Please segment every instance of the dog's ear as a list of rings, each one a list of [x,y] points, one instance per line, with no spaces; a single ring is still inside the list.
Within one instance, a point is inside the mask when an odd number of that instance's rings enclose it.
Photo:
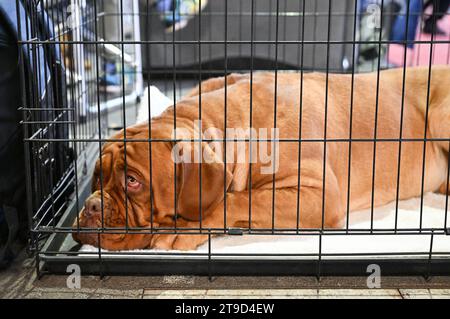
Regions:
[[[190,220],[200,220],[200,216],[205,217],[209,209],[213,207],[222,201],[224,197],[224,189],[227,190],[232,180],[232,173],[227,169],[225,169],[225,165],[219,155],[206,143],[202,143],[201,150],[202,155],[200,162],[198,160],[200,152],[199,153],[200,146],[191,148],[186,142],[183,148],[183,153],[189,152],[191,158],[184,156],[181,162],[180,183],[180,188],[178,192],[177,211],[184,218]],[[197,156],[193,155],[197,151]]]

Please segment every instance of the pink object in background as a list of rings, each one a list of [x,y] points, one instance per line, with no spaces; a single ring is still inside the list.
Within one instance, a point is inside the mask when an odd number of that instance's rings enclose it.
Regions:
[[[443,30],[447,32],[447,35],[433,36],[433,42],[434,41],[445,41],[448,43],[436,43],[433,45],[432,64],[450,64],[450,15],[448,15],[438,22],[438,26]],[[413,49],[407,49],[406,62],[406,66],[425,66],[429,65],[430,53],[430,44],[426,43],[416,43]],[[389,63],[399,66],[403,66],[404,52],[405,48],[403,45],[395,44],[389,44],[388,59]],[[422,33],[422,23],[419,24],[415,41],[432,41],[432,36],[429,34]]]

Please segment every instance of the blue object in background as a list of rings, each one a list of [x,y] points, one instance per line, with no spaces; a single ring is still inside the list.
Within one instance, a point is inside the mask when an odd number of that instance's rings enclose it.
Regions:
[[[416,36],[417,27],[422,14],[423,2],[422,0],[405,0],[403,5],[395,20],[394,24],[392,28],[391,36],[391,40],[398,41],[406,41],[404,40],[412,41],[407,43],[407,48],[413,48],[414,44],[413,42]],[[409,19],[407,16],[408,9],[407,11],[408,1],[409,3]]]
[[[120,85],[120,79],[119,75],[117,71],[116,63],[114,62],[106,62],[105,65],[106,72],[105,79],[106,85]]]
[[[173,0],[158,0],[156,3],[156,7],[160,13],[161,12],[164,16],[164,20],[168,23],[174,23],[180,20],[180,18],[177,11],[175,9],[175,21],[173,21],[173,16],[174,4],[175,4]],[[172,13],[169,12],[172,11]]]
[[[157,5],[157,7],[158,11],[162,13],[165,21],[168,24],[173,24],[180,21],[180,17],[179,10],[175,10],[178,8],[176,1],[178,0],[158,0]]]
[[[208,1],[209,0],[157,0],[156,4],[156,8],[161,14],[162,18],[166,25],[171,26],[180,23],[183,25],[187,24],[187,21],[200,12],[204,8]]]

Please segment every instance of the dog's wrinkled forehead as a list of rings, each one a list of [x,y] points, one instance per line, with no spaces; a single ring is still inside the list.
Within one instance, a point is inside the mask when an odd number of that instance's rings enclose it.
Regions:
[[[124,158],[124,152],[123,150],[124,146],[124,142],[110,142],[105,144],[101,152],[101,157],[97,159],[95,166],[93,180],[93,191],[97,190],[101,181],[105,186],[110,180],[118,163]]]
[[[127,169],[131,170],[132,168],[139,171],[141,174],[148,170],[149,162],[148,147],[147,143],[135,142],[128,142],[117,141],[113,142],[110,142],[104,145],[101,153],[101,157],[97,159],[95,166],[94,175],[96,179],[100,178],[100,174],[102,173],[102,178],[105,183],[113,176],[115,172],[119,172]]]
[[[150,174],[153,184],[165,183],[161,180],[169,180],[173,184],[174,174],[174,163],[171,156],[172,147],[170,142],[154,142],[150,143],[146,141],[149,137],[148,129],[148,125],[138,125],[121,132],[111,137],[111,141],[104,144],[101,153],[101,158],[97,159],[95,167],[93,186],[98,188],[94,190],[100,189],[100,182],[111,187],[118,187],[123,183],[112,183],[124,177],[122,173],[124,170],[128,173],[133,172],[141,176],[141,181],[146,185],[150,183]],[[162,134],[156,127],[152,133],[152,138],[171,138],[166,134]],[[154,169],[150,172],[150,166]]]

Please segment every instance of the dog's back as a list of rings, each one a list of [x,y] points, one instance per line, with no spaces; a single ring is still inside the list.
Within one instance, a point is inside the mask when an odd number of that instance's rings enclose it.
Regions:
[[[323,180],[323,163],[333,172],[324,178],[336,179],[341,192],[340,196],[343,206],[347,200],[348,181],[350,180],[350,192],[351,210],[371,206],[372,196],[376,206],[395,200],[397,195],[397,175],[400,168],[399,185],[399,198],[403,199],[421,195],[422,189],[423,154],[425,150],[424,191],[435,191],[446,181],[447,157],[437,143],[427,143],[425,149],[422,141],[425,137],[430,138],[431,116],[437,117],[436,106],[449,96],[447,88],[450,84],[450,69],[446,67],[432,67],[430,88],[428,92],[429,68],[407,68],[403,82],[403,69],[397,69],[365,74],[350,75],[315,73],[277,73],[255,73],[250,83],[250,74],[229,76],[225,97],[224,79],[214,79],[210,86],[206,81],[202,85],[201,110],[202,128],[215,127],[221,129],[225,127],[224,120],[226,115],[226,128],[241,128],[268,129],[268,138],[272,138],[270,128],[279,128],[279,168],[275,175],[275,187],[298,187],[298,158],[300,157],[301,183],[323,186],[318,181]],[[180,102],[177,108],[177,119],[197,117],[199,113],[199,97],[193,93],[190,98]],[[251,169],[253,188],[272,188],[272,174],[261,174],[262,163],[257,158]],[[238,165],[240,180],[236,188],[241,189],[248,187],[249,164]],[[428,126],[425,123],[428,96]],[[446,131],[442,138],[449,138]]]

